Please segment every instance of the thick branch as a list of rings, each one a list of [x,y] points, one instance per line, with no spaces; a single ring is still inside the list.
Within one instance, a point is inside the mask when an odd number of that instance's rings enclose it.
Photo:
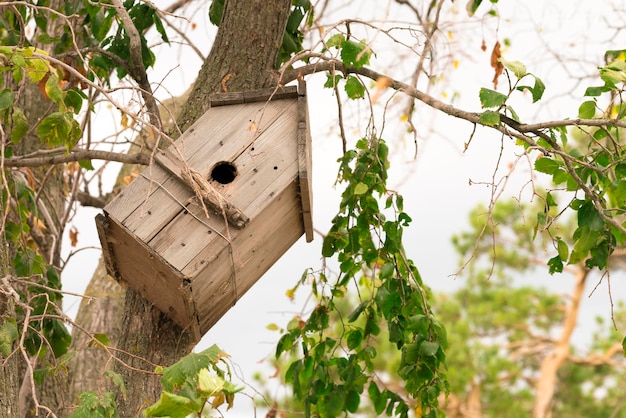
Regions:
[[[571,300],[566,309],[561,335],[556,342],[554,349],[549,355],[542,360],[540,370],[540,375],[537,382],[535,403],[533,413],[533,418],[543,418],[551,416],[551,405],[557,381],[557,372],[570,353],[571,338],[576,326],[586,280],[589,270],[580,268],[576,275],[576,282],[575,287],[571,295]]]
[[[479,118],[480,113],[462,110],[439,100],[403,82],[390,78],[390,88],[404,93],[421,101],[431,107],[452,116],[474,123],[496,129],[502,132],[501,125],[487,125],[481,122]],[[303,66],[284,72],[280,78],[281,84],[286,84],[297,79],[298,77],[326,71],[337,71],[347,74],[359,74],[375,81],[382,77],[390,77],[384,74],[365,67],[355,67],[345,66],[340,60],[329,60]],[[532,133],[536,134],[543,129],[565,126],[594,126],[599,127],[610,126],[626,128],[626,122],[615,119],[564,119],[531,124],[502,122],[521,133]]]
[[[76,150],[64,155],[45,156],[37,157],[16,157],[6,158],[4,161],[4,167],[40,167],[84,160],[104,160],[131,164],[148,165],[150,162],[150,156],[143,153],[127,154],[98,150]]]
[[[435,109],[454,117],[465,120],[471,123],[494,129],[505,135],[522,140],[533,148],[541,150],[546,153],[555,153],[562,157],[568,173],[569,173],[583,192],[589,197],[604,220],[622,232],[626,233],[626,228],[611,216],[606,215],[601,199],[580,177],[572,165],[574,163],[597,171],[598,168],[568,154],[559,147],[542,129],[563,126],[605,126],[626,127],[626,122],[615,119],[582,119],[550,121],[536,124],[526,124],[518,122],[504,115],[500,115],[501,123],[496,125],[485,124],[480,119],[480,113],[466,111],[443,102],[403,82],[394,79],[390,79],[389,87],[415,98]],[[326,71],[339,71],[345,74],[353,73],[375,80],[388,76],[365,67],[353,67],[345,66],[340,60],[329,60],[300,67],[293,70],[283,72],[280,78],[281,83],[285,84],[305,75]],[[553,148],[547,149],[538,145],[527,133],[531,133],[546,140]]]

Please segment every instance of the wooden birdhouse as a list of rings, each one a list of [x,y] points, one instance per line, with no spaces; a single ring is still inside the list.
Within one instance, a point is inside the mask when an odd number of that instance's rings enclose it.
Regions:
[[[305,85],[238,93],[215,94],[211,97],[209,110],[172,145],[154,155],[154,161],[96,217],[96,221],[108,273],[119,281],[134,289],[198,339],[215,324],[268,269],[305,233],[307,241],[313,240],[311,212],[311,158]]]

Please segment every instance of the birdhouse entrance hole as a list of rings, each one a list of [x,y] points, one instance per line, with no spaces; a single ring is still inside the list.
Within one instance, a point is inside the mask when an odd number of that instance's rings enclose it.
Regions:
[[[237,175],[237,170],[235,166],[231,163],[226,161],[222,161],[215,165],[211,172],[211,179],[212,179],[222,184],[229,184],[234,180]]]

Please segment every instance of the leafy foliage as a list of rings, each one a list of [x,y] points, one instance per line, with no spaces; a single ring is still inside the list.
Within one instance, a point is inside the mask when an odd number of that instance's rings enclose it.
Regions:
[[[454,243],[463,260],[474,259],[461,273],[462,288],[451,294],[438,294],[435,303],[438,316],[447,325],[450,342],[447,359],[450,380],[451,404],[467,402],[475,393],[480,393],[481,413],[490,416],[526,416],[535,403],[536,389],[533,382],[541,378],[541,361],[551,354],[558,335],[562,334],[565,315],[572,315],[567,305],[574,296],[564,297],[541,286],[530,286],[526,277],[542,275],[541,261],[568,248],[566,242],[559,238],[557,248],[545,247],[552,239],[546,232],[536,233],[532,219],[538,208],[534,206],[526,207],[512,200],[507,202],[499,201],[490,212],[483,206],[475,208],[470,215],[470,229],[454,237]],[[624,369],[617,356],[608,355],[619,339],[619,331],[612,325],[598,321],[595,333],[588,348],[571,346],[571,355],[559,371],[552,411],[555,416],[592,416],[625,415],[619,405],[619,387],[610,382],[623,380]],[[616,316],[618,329],[623,329],[623,306],[618,306]],[[583,263],[579,262],[573,269],[584,269]],[[558,225],[560,230],[566,230],[568,225]]]
[[[159,400],[144,410],[143,415],[147,417],[154,416],[168,416],[172,418],[184,418],[191,414],[196,414],[200,417],[207,404],[214,409],[226,403],[229,409],[233,404],[235,394],[241,390],[230,382],[231,375],[229,368],[225,372],[220,366],[227,365],[223,359],[228,355],[214,345],[199,353],[192,353],[184,357],[173,365],[163,370],[161,379],[164,389]]]
[[[293,386],[294,395],[304,403],[306,416],[334,417],[345,413],[358,411],[361,395],[366,391],[378,414],[408,416],[409,406],[416,401],[424,416],[437,416],[437,397],[448,388],[442,369],[447,343],[445,328],[435,320],[427,301],[428,293],[414,264],[406,258],[402,244],[402,232],[412,219],[403,211],[403,197],[386,188],[388,147],[382,139],[359,139],[355,150],[347,152],[340,161],[339,181],[346,183],[338,215],[324,240],[322,254],[326,257],[336,256],[342,273],[333,282],[323,273],[311,284],[318,303],[308,319],[294,319],[277,345],[276,356],[300,350],[301,357],[290,365],[285,378]],[[386,324],[390,342],[402,357],[396,371],[404,381],[407,399],[381,386],[372,375],[373,363],[377,356],[376,346],[381,322]],[[360,302],[341,323],[337,331],[329,327],[331,313],[335,311],[337,301],[343,299],[352,282],[364,288]],[[384,199],[384,209],[380,207],[380,199]],[[391,211],[393,215],[390,219],[385,211]]]

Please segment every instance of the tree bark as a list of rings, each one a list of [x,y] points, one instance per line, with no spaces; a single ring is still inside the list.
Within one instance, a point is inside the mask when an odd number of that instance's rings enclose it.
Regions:
[[[220,91],[238,91],[271,86],[274,82],[273,73],[277,55],[281,44],[291,4],[291,0],[226,0],[221,24],[211,51],[201,69],[189,98],[179,118],[180,133],[184,131],[207,110],[208,94]],[[130,417],[138,416],[142,408],[156,401],[161,391],[160,377],[152,373],[155,365],[168,366],[190,352],[196,342],[191,336],[134,291],[129,289],[126,293],[123,320],[124,328],[119,342],[120,358],[126,365],[116,364],[115,370],[123,376],[127,391],[125,395],[118,393],[117,399],[119,416]]]
[[[0,417],[12,417],[17,415],[19,407],[20,369],[19,364],[20,360],[20,356],[19,352],[13,352],[13,354],[6,358],[0,352]],[[11,292],[10,284],[0,282],[0,326],[4,325],[7,318],[15,318],[16,314]],[[0,236],[0,279],[9,275],[11,271],[9,255],[3,232]],[[0,206],[0,217],[2,214],[3,210]],[[13,349],[17,346],[14,342]]]
[[[553,352],[549,354],[541,361],[540,372],[536,387],[535,401],[533,411],[533,418],[549,418],[551,415],[551,405],[557,382],[557,374],[559,369],[568,357],[570,352],[571,341],[571,337],[575,329],[579,312],[586,281],[589,271],[583,267],[578,267],[575,278],[576,280],[574,290],[571,295],[571,300],[566,310],[561,335],[556,342]]]
[[[30,228],[30,237],[36,246],[36,250],[44,259],[47,264],[60,268],[61,241],[64,227],[63,221],[66,204],[66,196],[62,165],[31,168],[29,171],[22,170],[20,175],[26,176],[36,195],[35,206],[30,210],[37,218],[32,217],[28,220]],[[21,108],[31,128],[18,144],[13,145],[13,156],[18,156],[49,147],[36,134],[35,126],[47,115],[56,110],[53,102],[46,98],[36,86],[29,83],[14,83],[12,78],[5,76],[3,81],[5,86],[20,91],[16,96],[16,106]],[[0,378],[11,386],[14,378],[21,380],[21,393],[19,409],[19,416],[17,409],[13,409],[13,413],[0,414],[7,417],[24,416],[34,416],[41,413],[35,406],[29,378],[25,378],[26,363],[19,352],[13,356],[8,364],[4,364]],[[38,403],[56,411],[67,403],[67,388],[64,381],[47,375],[41,386],[36,386]],[[52,37],[60,35],[68,21],[60,19],[49,19],[45,33]],[[13,243],[1,241],[0,256],[2,263],[11,263],[15,249]],[[48,363],[54,366],[56,362],[49,350],[43,358],[32,358],[30,362],[36,368]],[[54,45],[37,43],[38,28],[30,39],[32,45],[51,54]],[[68,1],[52,0],[45,7],[54,10],[62,10]],[[0,300],[0,317],[4,309],[16,316],[10,302],[6,304]],[[19,288],[25,296],[25,300],[33,296],[35,291],[24,287]],[[0,398],[13,399],[13,392],[3,392]],[[14,369],[12,362],[18,360],[18,370]],[[3,12],[14,13],[13,9],[3,9]],[[40,220],[44,227],[36,227]],[[11,174],[5,177],[11,182]],[[9,271],[3,268],[4,276]],[[16,222],[21,222],[17,216]],[[3,229],[0,234],[5,235]]]

